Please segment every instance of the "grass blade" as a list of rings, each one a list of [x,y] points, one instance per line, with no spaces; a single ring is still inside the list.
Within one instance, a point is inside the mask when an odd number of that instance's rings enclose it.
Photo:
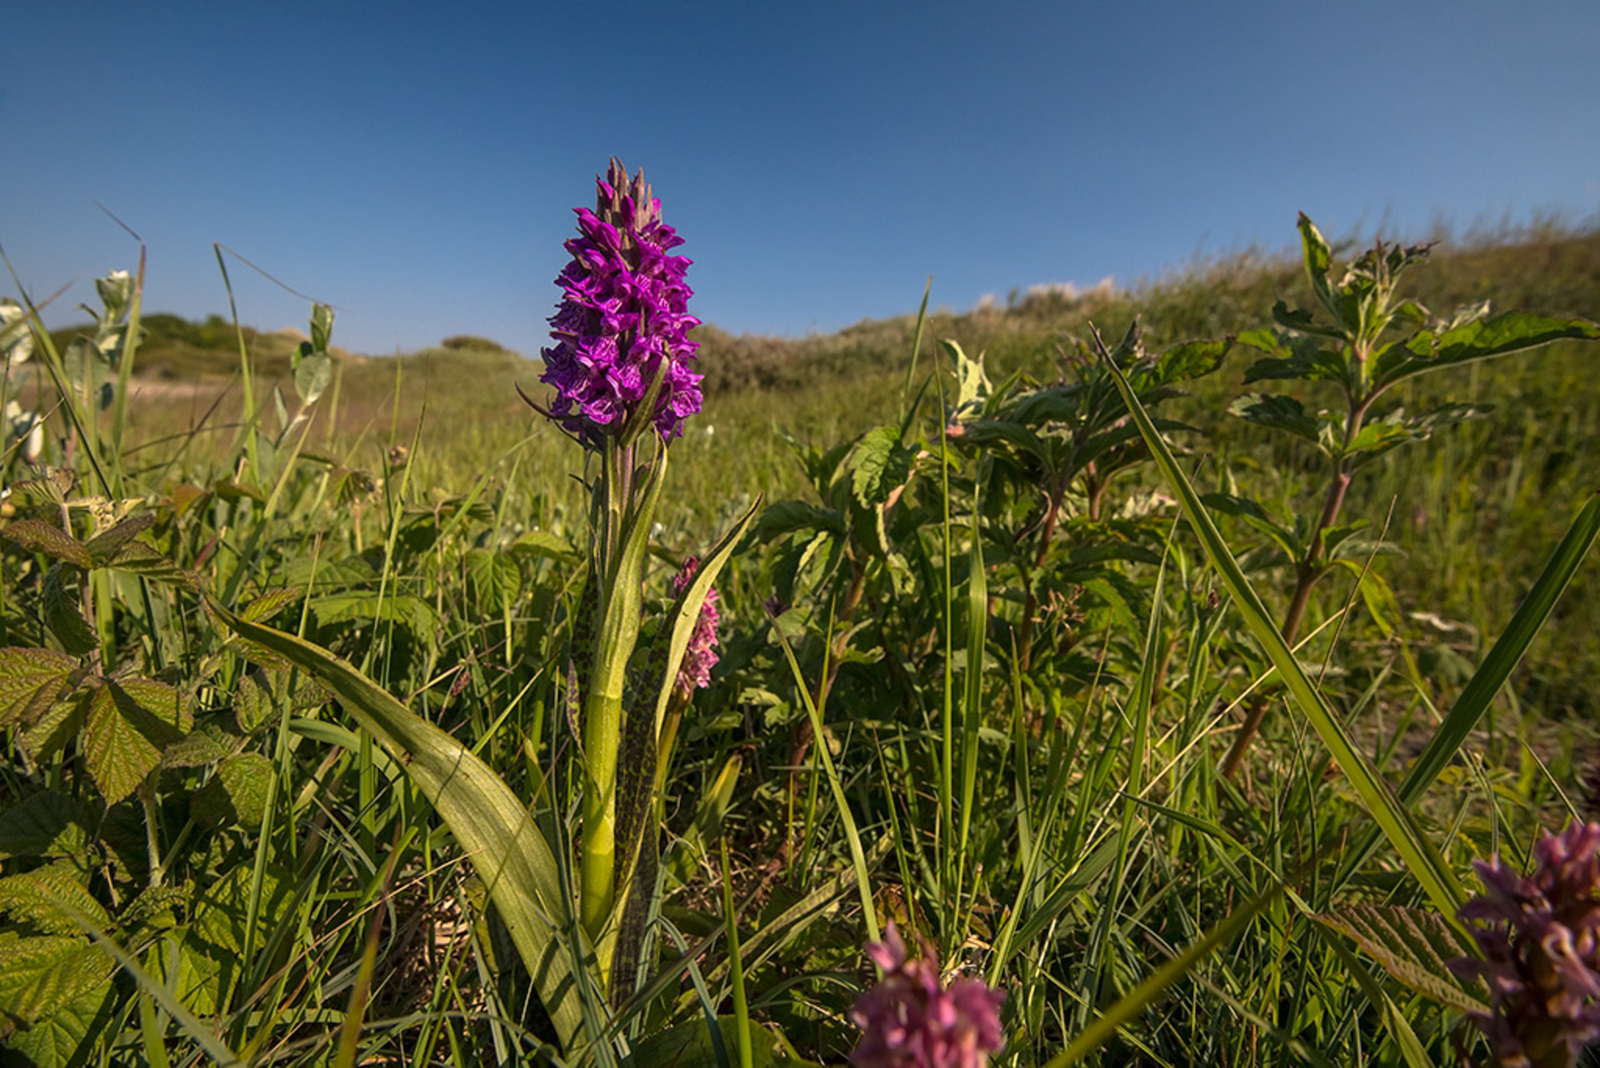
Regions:
[[[583,948],[584,963],[575,965],[573,948],[563,939],[560,902],[568,893],[554,854],[523,805],[490,767],[454,738],[419,717],[342,658],[297,637],[244,620],[214,603],[216,615],[243,637],[266,648],[318,678],[339,697],[346,710],[395,758],[436,808],[465,853],[471,857],[532,976],[539,995],[564,1046],[569,1049],[584,1027],[576,968],[586,966],[591,955]]]
[[[1452,917],[1465,896],[1457,880],[1390,788],[1356,744],[1337,715],[1305,673],[1202,504],[1196,492],[1123,374],[1096,339],[1100,353],[1140,432],[1191,525],[1250,630],[1284,682],[1297,705],[1328,748],[1364,805],[1434,904],[1444,915]]]

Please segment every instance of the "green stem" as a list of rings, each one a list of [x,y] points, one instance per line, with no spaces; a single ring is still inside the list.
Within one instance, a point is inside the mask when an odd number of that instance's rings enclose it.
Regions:
[[[606,931],[616,899],[616,789],[627,666],[637,644],[643,596],[642,586],[649,529],[665,471],[665,450],[656,455],[643,486],[634,485],[634,449],[608,439],[604,448],[602,473],[595,488],[596,550],[594,573],[600,582],[591,673],[583,700],[583,822],[580,855],[579,918],[596,947],[601,975],[609,974],[614,932]]]

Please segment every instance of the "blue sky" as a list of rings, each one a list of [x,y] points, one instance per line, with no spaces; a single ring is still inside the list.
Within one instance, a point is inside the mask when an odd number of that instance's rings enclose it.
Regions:
[[[1460,228],[1551,212],[1591,221],[1600,207],[1600,5],[1590,0],[1416,2],[830,3],[233,3],[147,1],[10,4],[0,45],[0,244],[35,299],[71,284],[46,317],[63,323],[101,272],[136,265],[137,244],[95,205],[104,204],[149,245],[147,308],[199,317],[228,308],[212,245],[219,241],[290,286],[338,308],[334,343],[375,355],[415,349],[456,333],[484,334],[531,355],[542,345],[576,204],[587,203],[610,154],[645,172],[686,244],[696,314],[729,330],[793,336],[914,310],[930,274],[934,304],[965,310],[985,295],[1047,282],[1135,284],[1208,255],[1291,245],[1296,210],[1305,210],[1330,234],[1423,236],[1441,218]],[[266,328],[305,325],[309,305],[230,260],[242,320]]]

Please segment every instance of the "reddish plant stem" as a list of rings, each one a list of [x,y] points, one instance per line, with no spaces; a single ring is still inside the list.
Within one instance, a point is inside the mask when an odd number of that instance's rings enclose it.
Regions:
[[[1323,572],[1324,533],[1337,522],[1353,475],[1345,466],[1345,457],[1341,455],[1333,461],[1333,472],[1323,509],[1304,558],[1298,562],[1296,570],[1297,582],[1279,632],[1292,648],[1303,620],[1312,587]],[[1251,708],[1222,765],[1221,772],[1226,779],[1234,778],[1264,718],[1269,702],[1260,698]],[[1366,411],[1374,397],[1369,396],[1352,405],[1347,421],[1344,442],[1346,451],[1360,432]]]

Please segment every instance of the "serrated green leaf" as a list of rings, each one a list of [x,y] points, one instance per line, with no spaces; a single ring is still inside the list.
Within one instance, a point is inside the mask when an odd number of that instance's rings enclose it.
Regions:
[[[94,630],[83,617],[76,592],[68,588],[67,579],[70,574],[76,580],[82,573],[68,570],[67,565],[56,564],[47,571],[40,590],[44,620],[49,630],[70,654],[85,655],[97,648],[98,639]]]
[[[1216,340],[1197,340],[1180,344],[1168,350],[1158,358],[1154,380],[1164,383],[1188,381],[1210,374],[1218,369],[1233,343],[1231,339]]]
[[[26,872],[0,878],[0,913],[8,914],[14,924],[32,927],[36,933],[44,935],[81,935],[82,929],[69,910],[74,910],[102,928],[109,925],[109,918],[103,907],[89,892],[76,865],[70,861],[63,860]]]
[[[1446,967],[1449,960],[1476,956],[1470,939],[1450,926],[1436,912],[1392,906],[1348,906],[1316,918],[1325,925],[1348,936],[1399,982],[1441,1004],[1466,1012],[1488,1012],[1489,989],[1481,979],[1474,982],[1463,981]]]
[[[243,606],[239,611],[240,616],[245,619],[258,622],[267,620],[289,605],[299,600],[302,595],[299,589],[287,588],[267,591]]]
[[[190,811],[198,822],[213,830],[236,825],[248,830],[259,829],[264,817],[274,769],[272,761],[262,753],[242,752],[228,757],[221,762],[214,777],[193,796]]]
[[[150,680],[131,679],[122,682],[106,680],[92,695],[84,736],[84,751],[87,767],[108,804],[114,804],[130,794],[142,779],[159,765],[163,748],[181,739],[183,715],[176,689]]]
[[[83,802],[52,790],[42,790],[24,796],[0,812],[0,858],[27,856],[72,858],[81,862],[87,858],[92,814]]]
[[[755,527],[757,540],[766,542],[796,531],[825,531],[842,537],[848,530],[844,516],[835,510],[818,507],[809,503],[795,500],[776,501],[764,510]]]
[[[1259,425],[1289,433],[1321,446],[1320,436],[1323,422],[1316,415],[1307,411],[1298,399],[1280,395],[1246,394],[1235,399],[1229,406],[1229,413]]]
[[[154,524],[156,517],[152,512],[126,518],[89,540],[84,546],[94,567],[104,567],[141,532]]]
[[[911,475],[917,449],[902,445],[898,427],[882,426],[869,431],[858,443],[849,460],[854,498],[865,509],[886,503],[894,491],[904,485]]]
[[[71,657],[49,649],[24,647],[0,647],[0,728],[15,721],[26,725],[38,719],[54,703],[63,697],[79,664]]]
[[[1600,324],[1588,320],[1561,318],[1527,312],[1507,312],[1489,319],[1471,320],[1439,333],[1423,331],[1404,341],[1385,346],[1374,358],[1372,370],[1374,386],[1380,390],[1407,378],[1439,368],[1516,352],[1565,339],[1600,340]]]
[[[89,570],[93,565],[91,555],[85,544],[59,528],[37,520],[20,518],[0,528],[0,537],[24,549],[41,553],[84,570]]]
[[[199,588],[199,583],[193,574],[185,570],[152,546],[140,541],[129,541],[102,565],[111,570],[133,574],[154,581],[195,590]]]
[[[546,559],[571,566],[580,565],[584,560],[568,540],[548,531],[537,529],[528,531],[518,537],[507,550],[515,556]]]
[[[258,670],[240,678],[236,688],[233,708],[239,729],[248,734],[253,733],[272,723],[277,718],[278,712],[274,697],[262,671]]]
[[[464,564],[472,591],[483,609],[498,613],[507,610],[521,592],[522,571],[508,555],[490,549],[474,548],[465,553]]]
[[[83,1064],[82,1051],[91,1048],[92,1041],[109,1030],[119,995],[114,983],[107,981],[91,984],[80,994],[54,1006],[48,1016],[34,1023],[29,1029],[12,1034],[5,1042],[5,1047],[32,1068],[79,1068]],[[0,1037],[6,1029],[4,1013],[0,1011]]]
[[[181,739],[165,748],[161,758],[161,766],[169,768],[194,768],[221,761],[237,752],[244,743],[244,739],[225,730],[215,722],[208,722],[187,734]]]
[[[426,644],[434,644],[438,630],[438,617],[432,605],[418,597],[407,595],[381,594],[376,591],[349,591],[341,593],[323,595],[312,601],[312,609],[321,625],[349,622],[369,626],[376,622],[387,622],[405,628]]]
[[[58,935],[0,938],[0,1004],[9,1015],[31,1025],[43,1020],[76,998],[106,982],[112,973],[114,962],[109,955],[82,937]]]
[[[79,691],[66,699],[52,704],[33,726],[25,729],[19,734],[19,741],[25,750],[36,760],[44,760],[63,748],[67,743],[77,736],[87,712],[89,693]]]

